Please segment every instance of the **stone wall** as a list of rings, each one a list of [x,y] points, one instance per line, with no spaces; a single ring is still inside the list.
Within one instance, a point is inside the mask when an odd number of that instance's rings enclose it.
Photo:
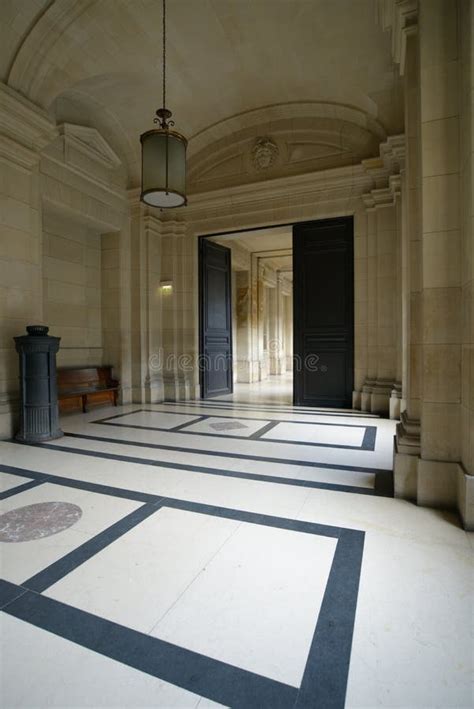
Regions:
[[[42,251],[43,255],[43,318],[50,328],[50,334],[61,337],[60,350],[57,358],[58,366],[78,366],[102,364],[101,269],[100,235],[86,225],[44,210],[43,215]]]

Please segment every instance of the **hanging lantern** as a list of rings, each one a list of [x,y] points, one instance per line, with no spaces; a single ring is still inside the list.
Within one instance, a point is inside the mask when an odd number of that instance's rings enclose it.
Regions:
[[[166,11],[165,0],[163,0],[163,107],[157,110],[154,122],[159,124],[159,128],[150,130],[142,134],[140,138],[142,146],[142,179],[141,200],[152,207],[167,208],[178,207],[186,204],[186,154],[187,140],[179,133],[170,129],[174,125],[174,121],[170,120],[172,113],[166,107]]]

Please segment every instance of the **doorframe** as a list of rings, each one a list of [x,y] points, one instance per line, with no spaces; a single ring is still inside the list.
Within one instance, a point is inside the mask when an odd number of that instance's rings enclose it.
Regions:
[[[331,216],[308,220],[297,220],[272,224],[213,232],[198,235],[198,305],[199,321],[198,325],[199,331],[199,361],[203,352],[203,333],[202,320],[203,312],[202,281],[201,262],[202,240],[214,237],[225,236],[233,234],[237,235],[241,233],[265,230],[284,227],[291,227],[292,229],[297,225],[309,225],[314,223],[336,219],[340,219],[351,220],[353,227],[352,233],[353,237],[352,272],[352,297],[353,325],[352,338],[353,346],[352,369],[352,380],[355,385],[355,341],[356,337],[355,326],[355,273],[354,266],[355,212],[348,214],[344,214],[337,216]],[[295,330],[295,299],[293,296],[293,356],[294,354]],[[202,383],[203,374],[201,366],[199,364],[199,376],[200,398],[202,399],[203,384]],[[292,399],[294,404],[296,394],[295,377],[294,373],[295,365],[293,358],[293,391]],[[232,379],[232,393],[234,389],[233,377]]]

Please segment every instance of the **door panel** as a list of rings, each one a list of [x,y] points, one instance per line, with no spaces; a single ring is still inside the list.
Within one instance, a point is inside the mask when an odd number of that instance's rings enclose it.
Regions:
[[[298,405],[352,408],[354,341],[353,224],[352,216],[294,225],[293,230],[294,295],[294,403]]]
[[[200,242],[200,375],[202,399],[232,393],[233,389],[232,362],[231,280],[231,250],[201,237]]]

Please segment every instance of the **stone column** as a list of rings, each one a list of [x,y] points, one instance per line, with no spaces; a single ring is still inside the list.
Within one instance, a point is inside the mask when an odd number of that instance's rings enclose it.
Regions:
[[[160,287],[161,273],[161,226],[159,220],[149,214],[148,209],[134,198],[131,207],[130,240],[130,286],[131,308],[131,370],[132,402],[151,403],[162,401],[164,397],[162,377],[162,369],[159,363],[161,350],[161,292]]]
[[[234,374],[237,373],[237,382],[244,382],[249,383],[254,381],[254,377],[251,352],[252,341],[251,322],[251,282],[250,271],[247,270],[243,271],[236,271],[235,276],[236,320],[235,326],[236,336],[235,350],[236,352],[236,359],[234,363]]]
[[[293,372],[293,296],[291,291],[284,297],[285,321],[285,364],[287,372]]]
[[[367,379],[368,355],[367,349],[368,345],[368,318],[367,283],[368,275],[367,252],[367,225],[368,217],[362,202],[355,214],[354,223],[354,323],[355,327],[354,338],[354,387],[352,404],[354,409],[361,409],[362,403],[362,391]]]
[[[461,212],[462,264],[463,322],[462,375],[461,426],[462,433],[461,454],[462,470],[460,474],[462,493],[458,502],[465,525],[472,529],[474,525],[473,485],[474,481],[474,190],[474,9],[470,0],[461,0],[460,7],[461,52],[460,113],[460,163],[462,206]]]
[[[257,329],[258,333],[257,342],[257,357],[259,373],[258,381],[266,379],[269,373],[268,350],[268,309],[269,289],[266,284],[265,275],[265,268],[261,262],[257,258],[257,281],[256,285],[257,295]]]
[[[131,256],[130,235],[130,217],[121,231],[101,235],[101,298],[102,320],[102,338],[104,362],[113,363],[114,367],[114,373],[120,381],[120,403],[125,404],[132,402],[131,351],[131,277],[130,260]]]
[[[367,214],[367,376],[364,384],[362,388],[361,403],[361,407],[362,411],[371,412],[371,397],[377,376],[377,234],[376,230],[377,226],[376,214],[371,200],[366,200]]]
[[[198,353],[195,348],[197,323],[195,318],[194,281],[194,259],[197,259],[197,246],[196,239],[192,232],[187,230],[185,222],[169,217],[162,222],[162,265],[161,274],[162,280],[171,284],[171,288],[162,294],[163,322],[163,374],[165,398],[169,400],[180,400],[200,397],[199,374],[196,364]]]
[[[423,381],[421,411],[421,455],[417,475],[417,500],[419,504],[446,506],[455,505],[457,496],[457,464],[461,456],[461,406],[462,302],[460,256],[459,96],[453,90],[452,84],[459,75],[459,50],[460,44],[458,18],[459,3],[455,0],[420,0],[420,110],[422,149],[421,174],[423,263],[422,293]]]
[[[270,367],[270,374],[275,375],[282,374],[285,370],[284,332],[283,289],[282,275],[277,272],[275,288],[269,290],[269,345]]]
[[[404,310],[402,340],[404,344],[404,368],[403,389],[404,409],[401,413],[401,421],[397,428],[394,464],[395,495],[412,498],[416,497],[416,483],[417,457],[420,452],[421,381],[422,367],[421,282],[422,260],[421,197],[420,169],[421,157],[420,118],[420,80],[418,35],[414,23],[406,39],[406,51],[404,72],[405,94],[406,157],[405,164],[404,194],[406,201],[404,225],[402,239],[402,266]]]
[[[395,269],[394,314],[395,356],[395,379],[390,398],[389,413],[391,419],[399,419],[401,414],[403,357],[402,352],[402,323],[403,311],[402,274],[402,233],[403,229],[402,198],[402,180],[404,177],[404,169],[402,174],[397,175],[390,178],[390,188],[394,197],[395,207],[395,257],[394,261]]]
[[[14,347],[13,337],[24,333],[26,325],[43,324],[42,241],[42,219],[39,180],[39,167],[40,151],[57,137],[56,128],[45,112],[4,84],[0,84],[0,155],[2,160],[0,186],[0,411],[0,437],[11,437],[17,424],[18,406],[18,362]]]
[[[362,409],[383,415],[389,415],[390,398],[394,383],[396,367],[395,316],[396,288],[396,267],[395,256],[396,234],[396,213],[393,194],[391,188],[378,188],[363,196],[368,210],[368,342],[368,377],[362,391]]]

